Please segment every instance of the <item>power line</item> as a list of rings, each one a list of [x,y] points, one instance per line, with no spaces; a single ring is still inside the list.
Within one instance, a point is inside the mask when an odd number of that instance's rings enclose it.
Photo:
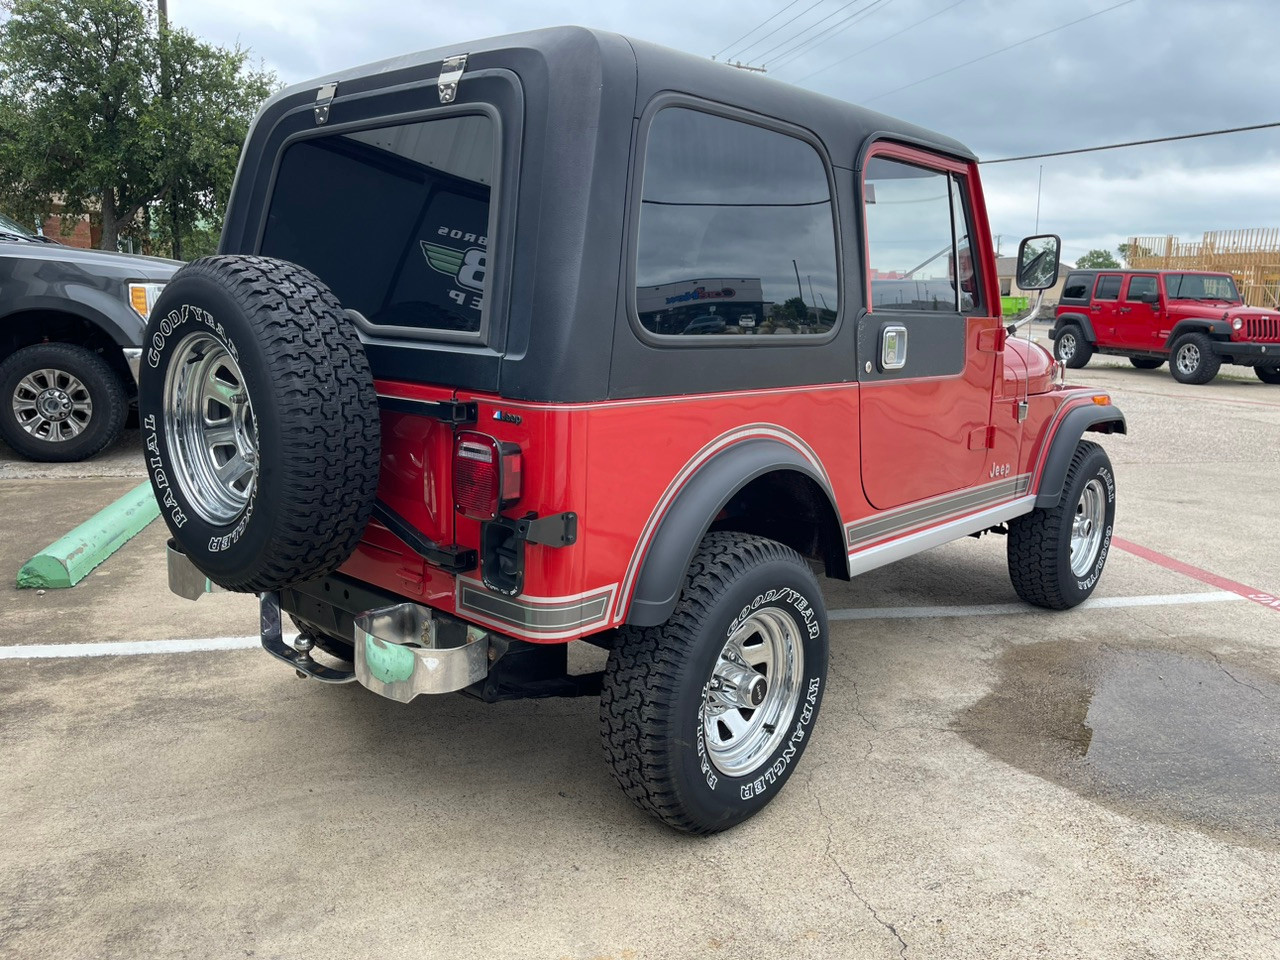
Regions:
[[[785,51],[769,62],[776,69],[792,62],[805,54],[815,47],[833,39],[835,35],[846,30],[872,15],[884,6],[890,5],[897,0],[876,0],[867,6],[862,7],[816,34]]]
[[[783,29],[821,4],[825,0],[818,0],[798,13],[788,20],[777,27],[774,32],[775,34],[779,31]],[[741,57],[749,51],[765,40],[765,38],[755,40],[747,46],[738,50],[736,56]]]
[[[796,33],[772,46],[758,56],[762,63],[775,51],[782,47],[787,47],[797,40],[827,21],[836,16],[848,8],[857,4],[860,0],[849,0],[824,17],[803,28]],[[871,6],[875,5],[884,0],[873,0]],[[856,10],[854,16],[866,7]],[[801,44],[808,41],[800,41]]]
[[[737,39],[713,55],[713,59],[718,57],[726,51],[732,48],[758,30],[765,26],[772,20],[779,16],[801,0],[792,0],[784,7],[778,11]]]
[[[1057,157],[1103,151],[1146,145],[1179,141],[1238,133],[1280,127],[1280,121],[1267,123],[1141,140],[1027,155],[978,161],[983,164],[1003,163]]]
[[[848,61],[873,48],[915,28],[945,12],[965,2],[965,0],[957,0],[948,6],[941,9],[904,28],[823,67],[794,81],[797,85],[825,71]]]
[[[1134,2],[1136,0],[1120,0],[1122,1],[1088,15],[1006,46],[939,72],[904,85],[862,100],[861,103],[869,103],[887,96],[918,85],[995,56],[1000,53],[1010,50],[1080,23],[1094,18]]]

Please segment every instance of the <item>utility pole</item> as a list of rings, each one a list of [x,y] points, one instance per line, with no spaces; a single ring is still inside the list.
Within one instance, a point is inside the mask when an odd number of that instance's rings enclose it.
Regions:
[[[1043,171],[1043,163],[1039,167],[1037,191],[1037,195],[1036,214],[1034,234],[1038,234],[1039,230],[1039,225],[1042,181]]]
[[[725,65],[742,70],[764,74],[767,73],[767,69],[762,66],[757,67],[742,63],[741,61],[722,61]],[[712,61],[720,62],[713,56]]]
[[[157,0],[158,30],[160,45],[160,61],[161,95],[165,110],[166,126],[172,116],[172,93],[167,60],[168,51],[167,47],[168,23],[167,0]],[[180,219],[178,185],[175,178],[169,183],[169,204],[172,238],[172,259],[181,259]],[[166,130],[162,135],[162,144],[167,157],[171,156],[172,144]]]
[[[797,261],[793,258],[793,268],[795,271],[799,299],[804,303],[803,293],[803,289],[798,271]]]

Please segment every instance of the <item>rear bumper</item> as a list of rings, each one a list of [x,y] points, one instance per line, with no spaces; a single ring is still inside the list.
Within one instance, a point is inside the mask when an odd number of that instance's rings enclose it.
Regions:
[[[491,632],[423,605],[396,600],[388,603],[388,597],[332,577],[279,592],[265,592],[260,595],[260,636],[263,649],[302,675],[327,683],[357,682],[380,696],[406,703],[419,695],[456,692],[486,679],[491,661]],[[167,552],[169,584],[172,593],[193,600],[218,589],[171,540]],[[310,629],[341,638],[351,638],[355,662],[349,667],[322,663],[311,656],[314,643]],[[305,629],[290,645],[283,637],[283,613],[294,613]],[[344,598],[341,606],[327,599],[329,595]]]
[[[1235,363],[1247,365],[1262,366],[1280,365],[1280,343],[1235,342],[1231,341],[1214,341],[1214,351],[1220,356]]]

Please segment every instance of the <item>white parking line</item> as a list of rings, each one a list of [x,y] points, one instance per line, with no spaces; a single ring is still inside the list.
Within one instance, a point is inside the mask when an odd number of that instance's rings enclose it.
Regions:
[[[46,644],[0,647],[0,660],[21,659],[50,659],[190,653],[250,649],[260,647],[260,638],[255,636],[190,639],[174,639],[143,641],[109,641],[96,643]],[[828,617],[834,621],[1015,615],[1033,615],[1049,612],[1021,603],[984,605],[839,609],[828,611]],[[1094,598],[1080,605],[1080,609],[1096,609],[1213,603],[1243,600],[1240,595],[1226,590],[1195,593]]]
[[[830,610],[827,616],[832,620],[860,620],[1017,615],[1053,613],[1022,603],[1000,604],[956,606],[863,608]],[[1080,605],[1078,609],[1090,609],[1180,605],[1222,602],[1245,599],[1229,590],[1179,594],[1092,598]]]

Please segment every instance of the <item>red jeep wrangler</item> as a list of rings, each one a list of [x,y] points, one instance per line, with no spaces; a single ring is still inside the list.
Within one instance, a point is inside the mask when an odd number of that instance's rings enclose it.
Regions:
[[[483,700],[599,694],[606,759],[626,793],[643,808],[682,831],[718,831],[752,816],[782,789],[810,739],[827,682],[828,623],[816,571],[843,580],[951,540],[988,531],[1005,534],[1016,594],[1046,608],[1070,608],[1094,590],[1108,555],[1115,505],[1115,481],[1106,453],[1083,433],[1125,432],[1125,419],[1104,394],[1065,387],[1051,355],[1005,330],[976,159],[962,144],[866,110],[617,35],[564,27],[380,62],[284,91],[262,109],[245,146],[218,256],[190,263],[169,284],[150,321],[140,399],[150,476],[171,532],[170,585],[193,598],[213,584],[260,595],[263,646],[301,674],[328,682],[355,681],[392,700],[458,690]],[[1057,274],[1058,238],[1024,242],[1021,287],[1045,288]],[[566,650],[572,640],[609,649],[605,670],[571,674]],[[292,646],[282,639],[282,613],[300,630]]]
[[[1244,305],[1230,274],[1176,271],[1075,270],[1067,275],[1051,333],[1057,359],[1070,369],[1084,367],[1094,353],[1127,356],[1138,369],[1155,369],[1169,359],[1172,376],[1182,383],[1205,384],[1214,378],[1223,362],[1253,367],[1259,379],[1268,384],[1280,384],[1280,312]]]

